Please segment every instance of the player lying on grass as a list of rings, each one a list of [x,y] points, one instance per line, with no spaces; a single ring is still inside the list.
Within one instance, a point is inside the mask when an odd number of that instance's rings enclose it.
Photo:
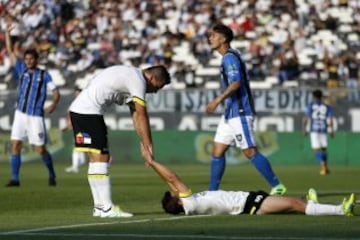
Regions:
[[[355,204],[355,195],[351,194],[349,198],[344,200],[342,204],[336,205],[318,203],[316,191],[314,189],[310,189],[307,196],[307,201],[300,198],[281,196],[271,196],[267,193],[263,191],[252,192],[236,191],[225,191],[221,190],[213,191],[205,191],[197,193],[192,193],[191,191],[175,172],[155,161],[146,163],[156,171],[169,186],[171,191],[166,191],[162,201],[162,205],[165,212],[172,214],[177,214],[184,213],[187,215],[211,215],[226,214],[230,215],[247,214],[265,214],[288,213],[302,213],[308,215],[340,215],[353,216]]]

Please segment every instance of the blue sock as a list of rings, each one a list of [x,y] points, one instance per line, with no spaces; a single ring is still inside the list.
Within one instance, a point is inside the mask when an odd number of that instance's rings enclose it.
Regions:
[[[19,174],[21,163],[21,155],[19,154],[17,155],[11,155],[11,166],[12,180],[19,182]]]
[[[327,161],[327,153],[326,152],[322,152],[321,155],[322,160],[325,164]]]
[[[210,183],[208,188],[211,192],[212,191],[218,190],[220,183],[222,177],[225,170],[225,163],[226,161],[224,156],[220,157],[214,157],[213,155],[211,163],[211,170]]]
[[[323,156],[322,152],[319,151],[315,153],[315,158],[319,163],[323,162]]]
[[[280,183],[276,176],[275,175],[267,158],[260,153],[258,152],[257,151],[251,159],[252,163],[254,164],[256,168],[267,181],[272,187],[274,187]]]
[[[49,172],[49,178],[55,178],[55,172],[53,166],[52,158],[50,154],[48,153],[43,156],[43,161],[47,167]]]

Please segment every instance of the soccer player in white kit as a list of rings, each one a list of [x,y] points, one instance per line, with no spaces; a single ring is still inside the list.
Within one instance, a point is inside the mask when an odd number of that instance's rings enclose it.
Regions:
[[[335,205],[329,204],[320,204],[318,201],[316,191],[310,188],[307,197],[307,201],[300,198],[275,195],[274,197],[263,191],[250,192],[240,191],[225,191],[221,190],[211,191],[205,191],[197,193],[192,193],[190,189],[181,179],[176,173],[156,161],[147,162],[147,165],[153,168],[168,185],[171,190],[166,192],[162,200],[162,205],[165,212],[172,214],[178,214],[183,213],[187,215],[228,215],[251,214],[256,214],[260,215],[265,214],[290,213],[302,213],[308,215],[340,215],[353,216],[356,199],[353,192],[349,198],[344,200],[342,204]]]
[[[145,93],[155,93],[166,85],[170,83],[170,75],[164,66],[154,66],[142,70],[137,68],[125,66],[117,65],[105,69],[91,80],[89,84],[78,96],[72,103],[69,110],[75,141],[75,149],[78,151],[89,152],[88,180],[90,187],[94,204],[93,216],[98,217],[131,217],[132,214],[121,210],[119,206],[113,204],[111,197],[111,187],[109,173],[109,169],[110,155],[108,146],[107,129],[103,116],[106,109],[113,103],[121,105],[127,104],[133,119],[134,127],[140,139],[142,145],[141,152],[146,161],[153,161],[153,147],[150,127],[145,98]]]
[[[310,138],[311,146],[313,150],[316,159],[320,164],[320,175],[327,175],[329,172],[327,161],[328,132],[330,132],[331,137],[334,139],[335,135],[333,123],[333,111],[331,107],[323,102],[323,95],[322,91],[317,89],[318,90],[313,91],[313,102],[309,103],[306,109],[306,115],[303,120],[304,135],[307,136],[310,131]]]

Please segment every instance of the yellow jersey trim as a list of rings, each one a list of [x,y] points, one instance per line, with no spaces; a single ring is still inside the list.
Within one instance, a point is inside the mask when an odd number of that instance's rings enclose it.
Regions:
[[[146,107],[146,102],[144,100],[137,97],[132,97],[132,101],[141,105],[142,106]]]
[[[190,196],[192,193],[192,191],[190,190],[186,192],[179,193],[179,197],[181,198],[185,198]]]
[[[250,215],[254,215],[256,211],[257,210],[255,206],[253,206],[250,211]]]
[[[75,147],[76,152],[77,151],[84,152],[89,152],[99,154],[101,154],[101,150],[93,148],[85,147]]]
[[[88,179],[102,179],[107,178],[110,176],[107,174],[88,174]]]

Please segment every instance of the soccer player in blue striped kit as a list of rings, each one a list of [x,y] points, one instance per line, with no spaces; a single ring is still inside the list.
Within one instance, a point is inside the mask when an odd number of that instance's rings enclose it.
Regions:
[[[21,151],[23,144],[23,140],[27,137],[30,144],[34,145],[37,152],[41,155],[42,159],[48,170],[49,174],[48,182],[49,186],[56,186],[55,173],[52,158],[46,147],[46,130],[44,121],[44,105],[47,94],[47,89],[51,90],[53,94],[52,102],[45,110],[48,113],[52,113],[55,109],[60,98],[60,94],[56,85],[52,82],[52,78],[47,71],[37,68],[38,54],[35,49],[29,49],[25,51],[23,60],[17,57],[18,53],[13,50],[10,34],[13,27],[10,23],[7,23],[5,34],[5,38],[7,53],[9,54],[10,60],[18,79],[18,95],[17,106],[15,111],[11,134],[11,159],[10,159],[12,174],[12,179],[5,185],[8,187],[16,187],[20,186],[20,182],[19,175],[21,163]]]
[[[226,163],[225,154],[229,147],[235,143],[237,147],[241,148],[245,156],[250,160],[272,188],[270,194],[284,195],[287,189],[278,179],[274,173],[267,158],[258,151],[254,136],[253,123],[255,112],[254,103],[250,88],[249,77],[247,73],[246,67],[238,51],[230,47],[230,43],[233,38],[233,33],[230,28],[222,24],[218,23],[211,28],[209,32],[209,40],[211,48],[219,52],[222,56],[222,61],[220,70],[222,93],[210,102],[208,104],[206,108],[206,113],[213,113],[219,104],[225,101],[225,112],[222,116],[215,135],[212,154],[211,169],[211,174],[209,190],[218,190],[222,176],[225,170]]]
[[[306,110],[306,114],[303,120],[303,126],[304,134],[306,137],[310,131],[310,138],[311,146],[314,152],[315,158],[320,164],[320,175],[326,175],[330,172],[328,168],[327,159],[328,133],[328,131],[333,139],[335,137],[334,126],[334,117],[332,108],[323,101],[323,94],[321,90],[317,89],[312,92],[313,97],[313,101],[307,105]]]

